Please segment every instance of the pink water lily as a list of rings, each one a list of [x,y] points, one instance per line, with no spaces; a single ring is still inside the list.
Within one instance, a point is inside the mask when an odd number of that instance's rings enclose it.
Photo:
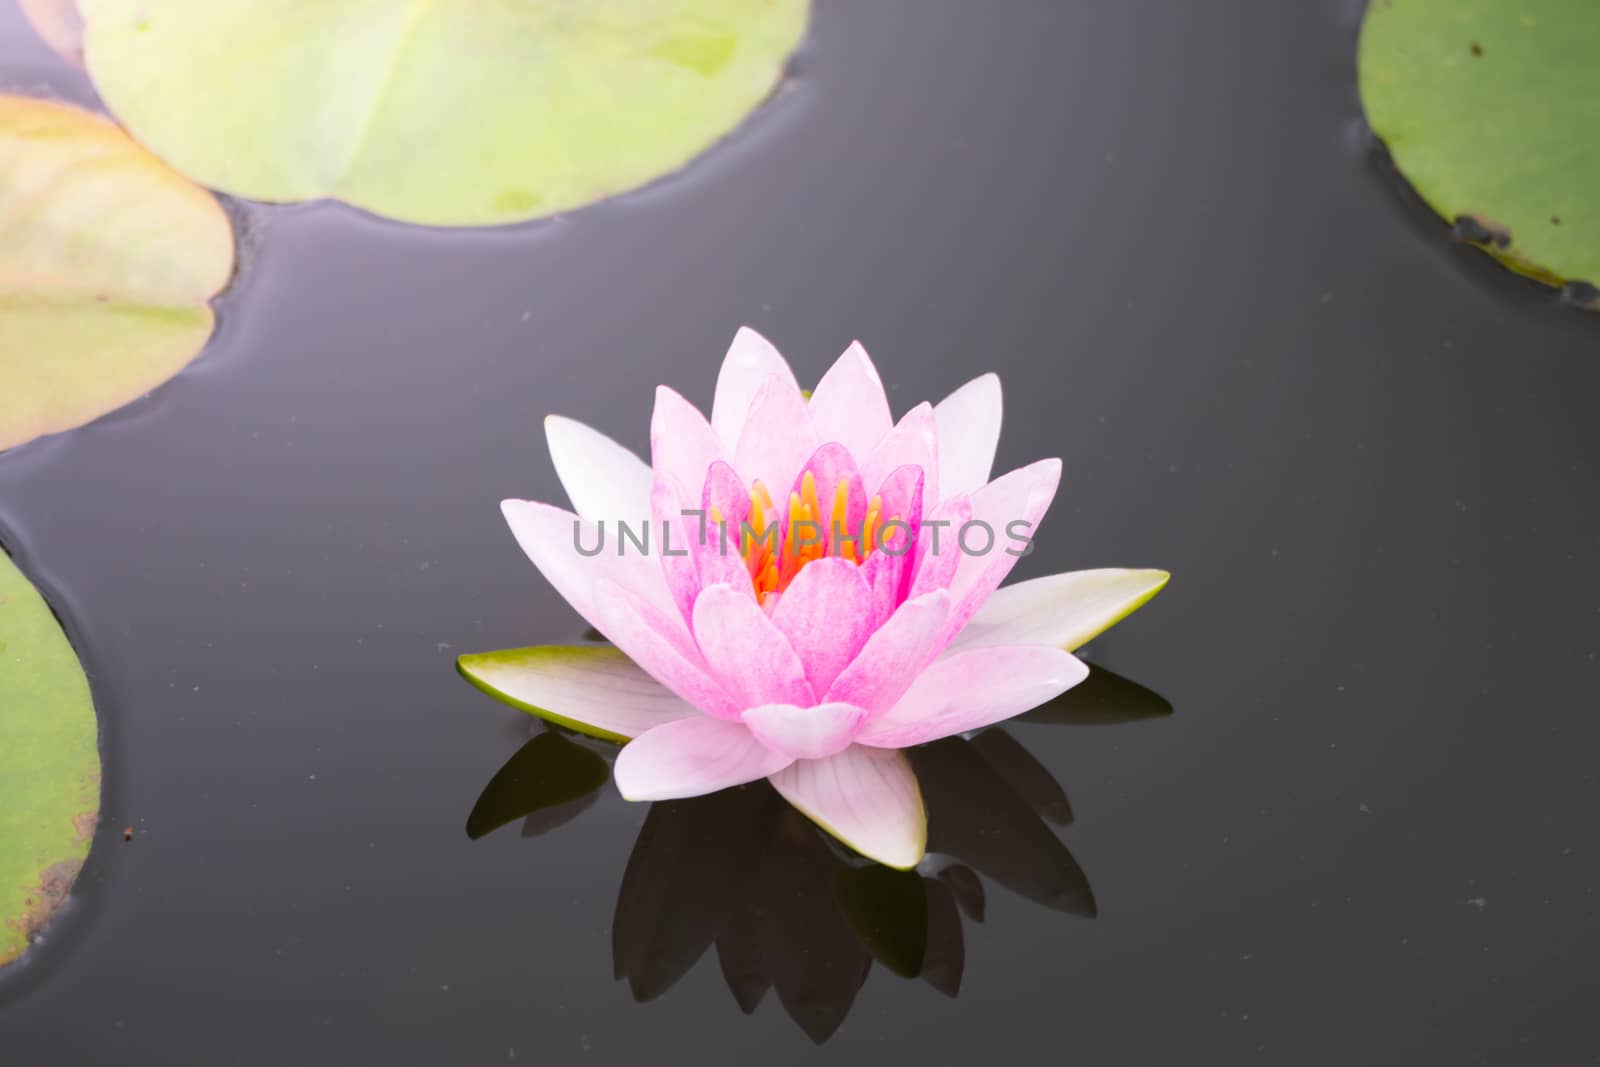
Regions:
[[[522,549],[563,597],[615,647],[525,649],[462,657],[463,673],[500,698],[583,732],[625,742],[614,776],[624,798],[649,801],[699,795],[765,778],[800,811],[866,856],[895,867],[914,867],[924,854],[927,822],[915,777],[901,749],[980,728],[1037,707],[1084,679],[1087,669],[1071,652],[1158,593],[1169,575],[1157,570],[1097,570],[1059,574],[998,588],[1029,542],[1057,490],[1061,461],[1049,458],[989,480],[1001,423],[1001,385],[992,373],[976,378],[936,405],[920,404],[894,422],[878,372],[859,343],[849,347],[807,397],[779,352],[759,334],[741,329],[722,364],[709,421],[679,394],[660,386],[651,423],[651,465],[597,431],[558,416],[545,423],[552,459],[576,513],[538,502],[507,500],[503,511]],[[653,532],[646,548],[619,536],[618,523]]]

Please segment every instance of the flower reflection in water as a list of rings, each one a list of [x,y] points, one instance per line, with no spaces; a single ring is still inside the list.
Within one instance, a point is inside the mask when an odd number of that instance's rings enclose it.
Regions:
[[[770,991],[801,1030],[821,1044],[841,1026],[875,963],[896,976],[922,980],[949,998],[959,994],[965,970],[964,921],[983,922],[987,903],[985,879],[1046,908],[1092,918],[1097,907],[1086,875],[1053,829],[1074,820],[1066,793],[1050,772],[1006,728],[992,727],[969,737],[952,737],[908,751],[923,790],[929,825],[928,855],[916,871],[898,871],[864,860],[821,833],[764,782],[690,799],[656,802],[649,810],[623,874],[612,929],[614,970],[641,1003],[664,994],[713,947],[726,984],[742,1011],[751,1014]],[[593,803],[609,778],[612,749],[551,728],[526,743],[490,780],[468,818],[467,834],[475,839],[521,819],[523,836],[537,836],[576,818]],[[1159,695],[1097,667],[1084,683],[1019,721],[1063,725],[1115,724],[1166,716],[1172,709]]]

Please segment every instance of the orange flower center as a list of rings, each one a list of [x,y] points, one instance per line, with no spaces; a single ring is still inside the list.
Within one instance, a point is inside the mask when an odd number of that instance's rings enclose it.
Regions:
[[[799,490],[790,494],[786,516],[779,514],[765,486],[758,479],[752,486],[747,517],[739,533],[739,554],[745,562],[758,600],[763,602],[770,594],[783,592],[807,563],[832,555],[859,565],[877,548],[880,531],[889,522],[900,522],[898,514],[883,520],[881,496],[872,496],[858,530],[851,527],[849,513],[851,479],[841,476],[834,488],[830,510],[825,516],[818,495],[814,473],[806,471]],[[720,529],[724,519],[714,507],[707,517]]]

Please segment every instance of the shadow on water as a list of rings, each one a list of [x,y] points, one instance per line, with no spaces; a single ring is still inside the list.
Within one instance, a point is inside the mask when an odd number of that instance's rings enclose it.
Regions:
[[[1049,770],[1004,728],[992,727],[970,737],[949,738],[910,750],[929,818],[928,856],[915,871],[898,871],[865,860],[825,835],[763,782],[706,796],[651,804],[622,874],[612,926],[613,970],[640,1003],[661,997],[713,949],[724,981],[740,1011],[752,1014],[771,991],[795,1024],[819,1045],[835,1035],[875,966],[903,979],[923,981],[949,998],[959,995],[965,975],[965,922],[983,923],[987,908],[986,880],[1046,909],[1090,919],[1098,910],[1087,876],[1053,828],[1071,825],[1074,817],[1066,792]],[[618,749],[550,727],[524,744],[489,780],[466,822],[467,835],[475,840],[520,820],[524,838],[545,834],[583,815],[610,778],[610,760]],[[1168,717],[1173,709],[1160,695],[1098,667],[1084,683],[1024,717],[1039,724],[1097,726]]]

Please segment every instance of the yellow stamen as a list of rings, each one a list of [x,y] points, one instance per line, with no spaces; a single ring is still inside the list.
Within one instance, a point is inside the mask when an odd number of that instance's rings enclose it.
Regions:
[[[808,515],[811,521],[820,523],[823,514],[819,503],[814,473],[808,470],[802,478],[802,489]],[[815,543],[807,545],[807,561],[820,557],[826,538],[825,532],[818,530],[814,530]]]
[[[789,500],[787,534],[783,548],[779,580],[781,586],[786,586],[792,580],[804,561],[801,557],[803,550],[799,544],[801,524],[813,521],[799,493],[792,492]]]
[[[872,496],[859,530],[849,529],[851,480],[841,477],[834,486],[827,524],[825,528],[814,472],[804,472],[797,490],[790,492],[786,514],[779,514],[766,487],[759,481],[752,483],[745,530],[741,527],[738,545],[759,601],[784,590],[806,564],[833,553],[859,565],[879,547],[877,540],[884,526],[882,496]],[[712,507],[707,513],[712,526],[720,528],[724,518],[719,510]],[[772,527],[781,522],[782,537]],[[898,514],[888,521],[898,521]]]
[[[848,520],[849,485],[848,479],[841,477],[836,484],[828,534],[830,548],[836,549],[837,553],[853,563],[859,562],[855,540],[847,530]],[[834,543],[834,538],[840,539]]]
[[[752,485],[750,503],[746,524],[750,527],[750,535],[746,535],[742,528],[740,532],[740,554],[745,560],[753,581],[760,580],[763,567],[774,547],[765,537],[768,528],[767,516],[772,510],[772,503],[766,488],[759,480]]]
[[[863,559],[878,547],[876,539],[881,515],[882,503],[881,496],[874,496],[869,503],[861,534],[861,554]]]
[[[750,496],[750,505],[748,521],[757,538],[765,531],[765,511],[770,504],[764,487],[758,481],[752,489]]]

